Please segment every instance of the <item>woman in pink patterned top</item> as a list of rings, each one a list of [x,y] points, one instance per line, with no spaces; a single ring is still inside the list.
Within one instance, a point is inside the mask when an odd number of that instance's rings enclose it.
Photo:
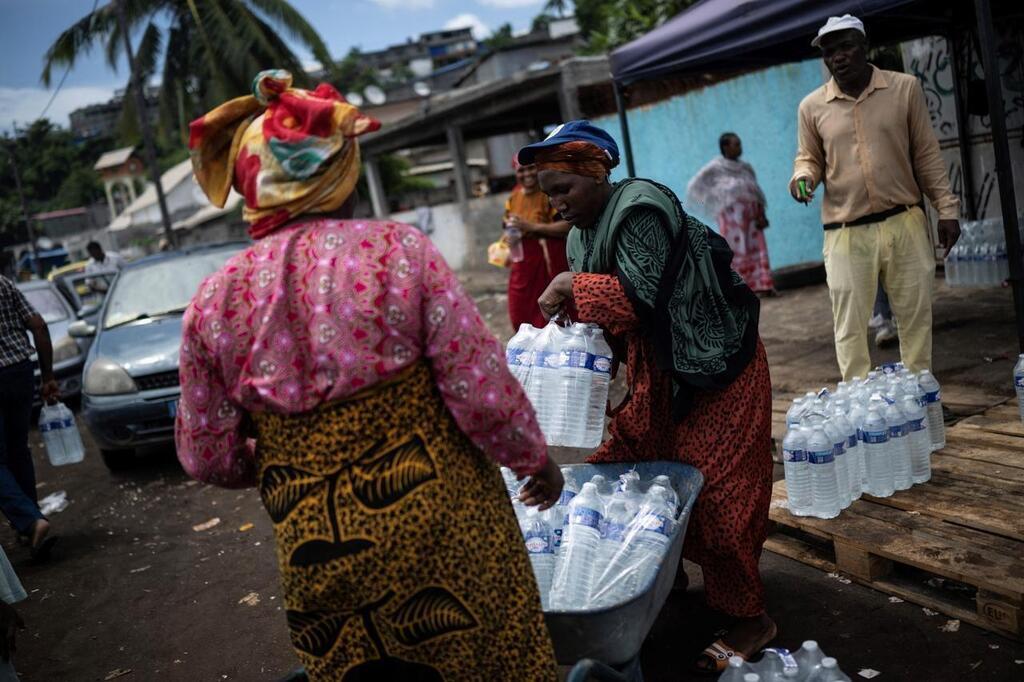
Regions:
[[[186,314],[181,359],[182,395],[176,432],[179,458],[190,476],[228,488],[257,485],[274,526],[292,642],[311,679],[555,679],[555,664],[533,575],[501,476],[488,457],[530,478],[520,499],[546,509],[558,499],[562,482],[522,389],[507,370],[501,346],[485,326],[475,306],[429,239],[408,224],[350,219],[359,164],[356,135],[377,128],[328,85],[311,92],[291,88],[287,72],[263,72],[254,83],[254,96],[230,101],[193,123],[190,143],[197,180],[215,204],[222,205],[232,185],[242,193],[255,244],[204,282]]]

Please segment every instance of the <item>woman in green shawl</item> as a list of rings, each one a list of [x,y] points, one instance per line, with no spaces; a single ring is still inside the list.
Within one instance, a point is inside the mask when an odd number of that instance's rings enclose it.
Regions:
[[[625,360],[629,390],[626,400],[611,413],[610,437],[589,461],[639,461],[671,458],[694,465],[706,478],[691,519],[683,555],[701,566],[708,605],[733,618],[728,632],[705,649],[694,665],[701,673],[723,671],[732,655],[749,659],[776,635],[776,626],[766,613],[758,562],[767,530],[772,481],[771,438],[771,387],[766,355],[758,335],[759,300],[729,266],[733,255],[723,238],[684,212],[674,193],[650,180],[630,179],[611,185],[608,174],[618,161],[618,147],[605,132],[582,120],[561,125],[546,140],[519,150],[519,163],[537,163],[540,185],[562,217],[574,226],[567,241],[571,272],[557,276],[538,301],[545,314],[552,315],[572,301],[581,321],[599,324],[611,338],[617,357]]]

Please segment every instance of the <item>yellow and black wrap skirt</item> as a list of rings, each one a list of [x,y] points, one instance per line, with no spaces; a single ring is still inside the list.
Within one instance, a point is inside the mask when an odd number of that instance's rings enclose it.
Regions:
[[[302,415],[252,414],[258,433],[259,492],[274,525],[290,635],[297,654],[312,680],[468,680],[555,680],[554,653],[541,610],[537,588],[516,520],[497,467],[463,434],[448,411],[426,364],[418,363],[397,378]]]

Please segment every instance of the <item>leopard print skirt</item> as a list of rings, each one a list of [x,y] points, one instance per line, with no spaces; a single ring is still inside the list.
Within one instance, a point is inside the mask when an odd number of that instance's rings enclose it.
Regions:
[[[544,621],[537,588],[516,520],[497,467],[461,432],[445,406],[427,365],[419,362],[396,379],[302,415],[253,414],[258,434],[259,490],[274,527],[290,635],[297,654],[312,680],[554,680],[557,674],[552,645]]]

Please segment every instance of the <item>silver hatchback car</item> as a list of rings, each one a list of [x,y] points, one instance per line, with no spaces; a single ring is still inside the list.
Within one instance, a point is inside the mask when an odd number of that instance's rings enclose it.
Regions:
[[[122,470],[134,460],[136,447],[173,442],[175,420],[180,393],[178,371],[183,314],[204,279],[219,269],[228,258],[248,245],[241,242],[194,247],[144,258],[124,266],[110,288],[96,325],[82,321],[72,325],[69,332],[74,336],[95,338],[85,363],[82,394],[82,414],[107,466],[112,470]]]

